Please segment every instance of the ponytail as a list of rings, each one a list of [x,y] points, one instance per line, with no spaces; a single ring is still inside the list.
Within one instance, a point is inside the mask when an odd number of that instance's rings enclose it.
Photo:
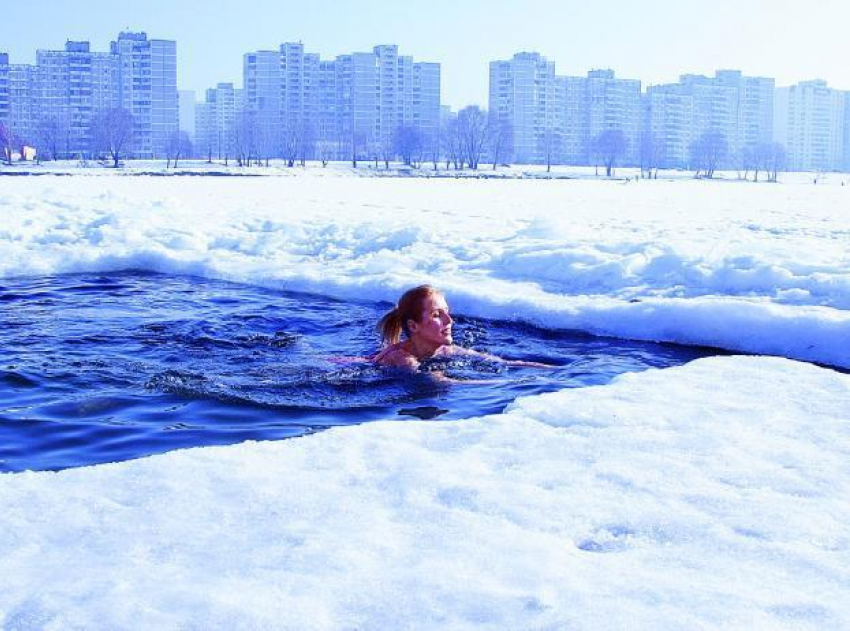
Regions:
[[[397,344],[400,340],[402,331],[404,327],[401,318],[398,307],[395,307],[382,317],[377,326],[378,330],[385,345]]]

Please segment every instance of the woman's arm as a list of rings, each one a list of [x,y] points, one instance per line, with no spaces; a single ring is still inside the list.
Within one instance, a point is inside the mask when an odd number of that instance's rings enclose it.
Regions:
[[[539,362],[520,360],[506,359],[499,356],[459,346],[453,345],[449,353],[453,355],[469,356],[495,362],[502,363],[508,366],[519,367],[552,368],[558,368],[556,366]]]

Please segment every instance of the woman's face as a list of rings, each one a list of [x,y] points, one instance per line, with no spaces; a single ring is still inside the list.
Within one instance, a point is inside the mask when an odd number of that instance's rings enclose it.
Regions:
[[[419,322],[409,321],[409,328],[411,335],[427,342],[440,345],[451,345],[453,340],[452,335],[452,319],[449,312],[449,308],[444,296],[435,293],[427,297],[423,303],[423,307]]]

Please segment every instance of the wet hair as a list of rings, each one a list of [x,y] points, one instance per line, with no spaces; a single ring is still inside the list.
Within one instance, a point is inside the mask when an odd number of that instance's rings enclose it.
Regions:
[[[385,344],[394,344],[400,341],[402,332],[409,338],[408,321],[412,320],[418,322],[421,318],[425,300],[429,297],[442,293],[430,285],[421,285],[405,292],[393,309],[382,317],[377,326],[379,332]]]

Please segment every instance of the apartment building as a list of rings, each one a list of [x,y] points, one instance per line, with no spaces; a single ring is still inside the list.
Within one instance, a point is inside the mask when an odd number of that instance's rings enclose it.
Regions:
[[[776,140],[786,146],[788,166],[789,170],[812,171],[826,171],[839,170],[844,167],[846,124],[846,93],[829,87],[824,80],[802,81],[793,86],[776,89],[774,131]]]
[[[734,136],[729,140],[733,155],[740,155],[742,151],[772,142],[773,130],[775,80],[771,78],[745,76],[739,70],[718,70],[715,74],[715,82],[719,85],[735,89],[737,98],[737,117]]]
[[[256,117],[260,129],[274,130],[259,135],[273,138],[277,149],[270,154],[289,154],[295,145],[299,154],[307,153],[328,159],[350,158],[354,151],[360,158],[393,157],[393,139],[397,129],[404,125],[416,125],[425,133],[436,133],[439,123],[440,71],[438,64],[414,62],[412,57],[400,55],[396,45],[375,46],[371,52],[355,52],[324,61],[316,54],[306,52],[302,43],[283,43],[278,51],[258,51],[244,55],[243,74],[247,110]]]
[[[95,149],[95,120],[99,113],[106,109],[118,106],[118,85],[119,75],[118,58],[112,54],[91,51],[89,41],[67,41],[64,50],[38,50],[36,54],[35,82],[22,76],[20,80],[20,90],[14,99],[22,108],[26,102],[36,105],[38,119],[32,121],[32,128],[42,130],[49,135],[60,134],[60,153],[71,155],[88,154]],[[29,83],[30,95],[25,95],[23,83]]]
[[[118,106],[128,110],[133,115],[133,135],[132,150],[135,157],[152,158],[164,156],[171,136],[179,128],[179,116],[176,61],[176,42],[171,40],[148,39],[145,32],[122,32],[110,47],[110,53],[118,59]]]
[[[198,155],[212,159],[229,159],[234,156],[236,127],[238,113],[246,109],[247,101],[243,89],[237,89],[232,82],[223,82],[212,88],[206,90],[204,101],[196,105],[195,114],[195,151]]]
[[[0,122],[8,122],[10,110],[9,79],[9,58],[7,53],[0,53]]]
[[[490,63],[489,104],[490,114],[501,125],[509,125],[512,132],[512,147],[508,157],[513,161],[523,163],[542,163],[552,158],[552,153],[560,153],[556,121],[557,117],[555,64],[536,52],[521,52],[514,55],[510,60],[494,61]]]
[[[592,148],[592,142],[608,129],[622,131],[626,144],[622,164],[636,164],[638,160],[643,119],[641,84],[640,80],[618,79],[612,69],[591,70],[587,77],[587,131]]]
[[[649,149],[653,154],[650,159],[658,166],[664,168],[685,168],[690,162],[690,146],[694,139],[694,100],[692,94],[684,86],[677,84],[667,84],[647,87],[645,129],[647,136],[645,141],[650,145]]]
[[[99,113],[110,108],[121,107],[128,109],[134,117],[133,140],[130,152],[137,157],[152,157],[162,154],[172,132],[178,128],[178,106],[176,80],[176,46],[173,41],[148,40],[144,33],[121,33],[108,52],[91,51],[89,41],[67,41],[63,50],[36,50],[36,65],[16,65],[0,63],[0,112],[4,112],[16,133],[23,141],[50,147],[50,151],[60,156],[89,155],[96,150],[95,123]]]
[[[491,62],[489,104],[491,116],[510,125],[513,133],[512,161],[523,163],[550,163],[590,164],[593,157],[593,142],[604,130],[615,129],[622,131],[627,143],[624,161],[636,162],[642,128],[641,85],[639,81],[617,78],[612,70],[593,70],[585,77],[567,77],[555,75],[555,64],[538,53],[521,52],[509,60]]]

